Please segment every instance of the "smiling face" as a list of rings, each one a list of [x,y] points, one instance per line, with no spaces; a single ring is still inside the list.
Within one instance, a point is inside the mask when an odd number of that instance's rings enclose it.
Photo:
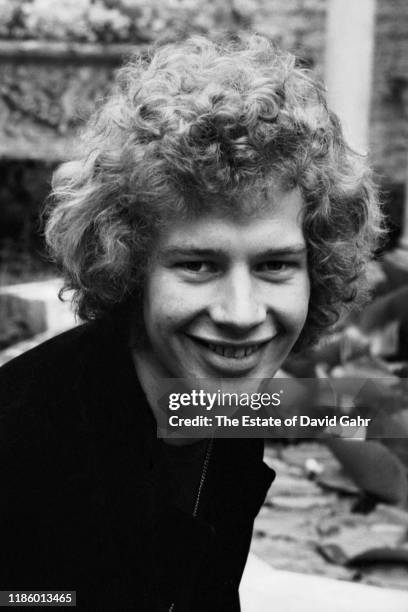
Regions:
[[[148,344],[138,355],[138,362],[147,364],[151,376],[162,377],[226,378],[237,377],[265,378],[273,376],[288,354],[299,336],[307,316],[310,290],[306,256],[306,246],[301,225],[302,198],[299,192],[295,190],[285,193],[276,193],[270,208],[238,220],[210,215],[193,220],[173,221],[159,240],[149,265],[145,289],[144,320]]]

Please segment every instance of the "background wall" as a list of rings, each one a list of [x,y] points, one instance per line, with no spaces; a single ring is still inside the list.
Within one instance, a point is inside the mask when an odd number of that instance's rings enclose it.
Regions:
[[[57,3],[46,0],[0,0],[0,173],[2,198],[0,202],[0,257],[3,261],[18,240],[34,251],[39,242],[37,238],[28,238],[33,212],[38,210],[49,187],[50,176],[55,165],[68,154],[76,130],[111,86],[115,68],[136,48],[142,53],[150,43],[161,37],[169,39],[186,36],[194,32],[212,35],[218,31],[252,30],[265,34],[287,49],[298,55],[300,61],[323,77],[329,0],[216,0],[208,2],[163,0],[146,3],[135,0],[62,0]],[[376,0],[373,80],[370,122],[370,153],[377,172],[378,180],[384,188],[384,197],[393,226],[391,245],[396,240],[400,223],[407,165],[408,131],[408,3],[403,0]]]

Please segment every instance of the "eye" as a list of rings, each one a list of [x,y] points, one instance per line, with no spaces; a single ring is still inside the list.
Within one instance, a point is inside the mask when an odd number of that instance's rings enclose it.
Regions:
[[[196,260],[180,262],[176,266],[181,270],[194,275],[207,275],[215,273],[217,269],[216,265],[212,262]]]
[[[263,262],[257,265],[257,272],[280,272],[285,271],[294,266],[293,262],[281,261],[266,261],[268,262]]]
[[[290,280],[299,268],[301,264],[297,261],[289,260],[268,260],[257,264],[255,268],[255,273],[261,277],[268,281],[283,281]]]
[[[178,266],[186,270],[193,272],[198,272],[206,270],[206,262],[196,261],[191,261],[187,262],[183,262]]]

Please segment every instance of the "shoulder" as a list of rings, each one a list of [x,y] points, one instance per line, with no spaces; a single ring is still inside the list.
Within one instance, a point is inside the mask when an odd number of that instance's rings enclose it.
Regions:
[[[84,324],[57,336],[45,342],[4,365],[0,371],[0,454],[15,445],[36,446],[39,453],[43,445],[74,444],[79,437],[88,435],[98,420],[105,422],[116,405],[115,392],[112,388],[115,377],[126,381],[133,373],[127,363],[125,346],[116,324],[105,321],[99,321]]]
[[[101,372],[114,372],[125,345],[125,332],[121,322],[106,319],[86,323],[61,334],[39,345],[7,363],[0,368],[0,415],[7,408],[21,408],[28,404],[33,408],[50,404],[66,404],[74,397],[80,386],[88,386],[93,380],[96,386],[101,378]]]
[[[61,334],[39,345],[7,363],[0,368],[0,403],[4,404],[13,397],[22,398],[26,394],[33,394],[37,389],[40,393],[44,387],[49,388],[62,383],[78,368],[78,358],[82,353],[93,341],[95,334],[92,324],[84,324]]]

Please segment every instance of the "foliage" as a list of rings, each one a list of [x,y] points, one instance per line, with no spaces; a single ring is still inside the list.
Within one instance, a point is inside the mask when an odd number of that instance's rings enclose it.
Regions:
[[[187,33],[197,33],[208,34],[221,29],[230,30],[250,26],[252,17],[257,11],[257,0],[247,3],[240,0],[209,0],[205,5],[199,0],[123,0],[35,0],[0,0],[0,39],[34,39],[85,42],[94,43],[147,42],[162,36],[169,38],[177,37]]]

